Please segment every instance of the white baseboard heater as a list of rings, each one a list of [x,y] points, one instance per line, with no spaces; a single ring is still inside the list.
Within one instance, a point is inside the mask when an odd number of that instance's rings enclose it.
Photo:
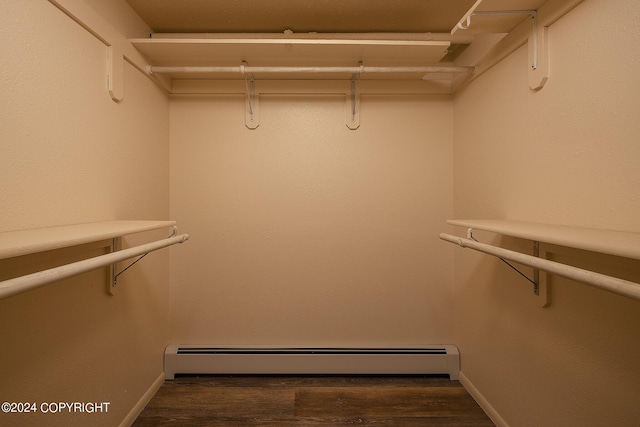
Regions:
[[[386,348],[290,348],[268,347],[239,347],[227,348],[187,345],[169,345],[165,351],[164,370],[166,379],[174,379],[176,374],[406,374],[448,374],[451,380],[459,380],[459,351],[454,345],[439,345],[424,347]]]

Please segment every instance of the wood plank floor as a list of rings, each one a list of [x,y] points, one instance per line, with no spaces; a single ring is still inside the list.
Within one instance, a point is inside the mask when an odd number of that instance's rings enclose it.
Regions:
[[[181,376],[172,381],[166,381],[134,423],[133,427],[156,426],[295,426],[305,425],[314,426],[367,425],[472,427],[495,426],[458,381],[451,381],[446,377],[420,376]]]

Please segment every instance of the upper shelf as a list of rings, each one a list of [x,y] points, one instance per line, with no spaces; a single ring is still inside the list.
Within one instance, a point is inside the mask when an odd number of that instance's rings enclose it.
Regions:
[[[452,93],[498,62],[501,58],[528,41],[533,42],[530,51],[529,84],[532,89],[540,89],[548,78],[547,54],[544,31],[538,36],[538,29],[547,26],[581,0],[476,0],[470,8],[458,8],[459,21],[447,32],[336,33],[294,32],[289,30],[279,33],[157,33],[143,39],[129,39],[130,45],[147,62],[143,68],[170,93],[180,93],[180,81],[193,80],[209,81],[242,80],[249,78],[260,80],[347,80],[357,77],[363,80],[408,80],[427,81],[419,88],[436,93]],[[251,72],[241,67],[242,63],[255,68]],[[200,90],[207,94],[204,83],[199,83]],[[453,5],[442,10],[450,15]],[[350,70],[336,68],[349,66]],[[524,26],[526,20],[532,23]],[[352,70],[360,66],[359,71]]]
[[[150,38],[146,39],[132,39],[131,43],[150,61],[151,65],[174,66],[186,65],[194,66],[238,65],[245,60],[252,66],[353,66],[362,61],[369,66],[384,66],[390,63],[401,66],[426,66],[439,62],[446,54],[450,43],[445,41],[399,40],[345,40],[323,39],[265,39],[261,38],[243,39],[179,39]]]
[[[143,55],[152,67],[207,67],[238,66],[244,62],[253,67],[353,67],[361,63],[366,67],[431,67],[439,65],[475,66],[468,61],[471,56],[476,63],[501,37],[481,37],[489,33],[504,35],[528,18],[527,14],[511,14],[515,10],[537,10],[547,0],[479,0],[465,13],[460,10],[459,23],[463,24],[470,17],[470,25],[463,30],[455,26],[450,33],[287,33],[193,33],[154,34],[149,38],[128,40]],[[160,73],[171,79],[243,79],[237,73],[217,74],[192,72],[170,71]],[[401,75],[397,73],[368,75],[364,73],[361,78],[389,79],[416,78],[421,79],[425,74]],[[299,79],[299,75],[255,75],[255,79]],[[465,54],[466,59],[456,62],[456,56],[477,42],[479,44]],[[327,74],[315,75],[306,73],[302,79],[327,78]],[[501,14],[489,16],[482,15],[487,11],[496,12]],[[331,78],[345,78],[345,76],[332,76]]]
[[[629,258],[640,259],[640,233],[624,232],[558,225],[508,220],[448,220],[448,224],[492,232],[505,235],[580,249]]]
[[[177,223],[173,221],[132,221],[107,221],[37,229],[13,231],[0,233],[0,259],[24,255],[109,239],[151,230],[173,227]]]
[[[265,38],[174,38],[130,39],[133,45],[147,60],[153,66],[165,66],[169,67],[184,66],[193,67],[216,66],[238,66],[245,60],[249,66],[298,67],[355,67],[360,62],[367,66],[423,67],[437,64],[447,53],[451,42],[445,41],[405,40],[382,40]],[[239,74],[217,74],[213,77],[201,73],[188,75],[190,79],[214,78],[219,79],[243,79]],[[167,73],[171,79],[185,78],[184,73]],[[282,76],[262,76],[256,73],[255,78],[278,78]],[[314,78],[308,75],[304,78]]]

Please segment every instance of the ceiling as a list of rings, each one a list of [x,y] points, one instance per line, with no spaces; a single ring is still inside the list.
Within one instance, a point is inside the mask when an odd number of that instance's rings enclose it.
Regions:
[[[125,0],[155,33],[282,33],[288,30],[297,33],[449,33],[463,15],[473,7],[477,0],[271,0]]]

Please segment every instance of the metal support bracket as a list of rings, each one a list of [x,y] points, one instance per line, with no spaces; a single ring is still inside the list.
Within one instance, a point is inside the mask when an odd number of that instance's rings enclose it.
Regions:
[[[148,254],[148,252],[139,256],[126,267],[119,272],[117,272],[117,264],[111,264],[109,267],[109,280],[107,286],[107,293],[112,296],[116,294],[117,282],[118,277],[134,265]],[[110,247],[110,252],[112,253],[120,250],[121,242],[121,237],[116,237],[118,238],[113,238]],[[177,226],[174,225],[172,228],[172,234],[166,238],[171,238],[177,235]]]
[[[502,261],[532,284],[533,286],[533,292],[540,307],[545,308],[551,304],[551,286],[549,280],[549,274],[545,272],[540,273],[540,269],[536,268],[533,268],[533,279],[530,278],[509,262],[502,258],[497,257]],[[546,259],[546,251],[540,252],[540,245],[538,241],[533,241],[533,256],[537,257],[541,256]],[[473,237],[473,228],[467,228],[467,238],[476,241],[478,240]]]
[[[258,113],[259,104],[258,99],[260,98],[256,95],[255,88],[255,80],[252,73],[245,73],[245,67],[248,66],[247,62],[243,60],[241,67],[241,72],[244,77],[246,94],[245,111],[245,126],[250,129],[255,129],[259,126]]]
[[[359,84],[360,76],[364,68],[362,62],[359,63],[360,71],[356,74],[352,75],[350,87],[350,93],[347,98],[346,119],[346,125],[349,129],[354,130],[358,129],[360,125],[360,120],[359,113],[360,107]]]

